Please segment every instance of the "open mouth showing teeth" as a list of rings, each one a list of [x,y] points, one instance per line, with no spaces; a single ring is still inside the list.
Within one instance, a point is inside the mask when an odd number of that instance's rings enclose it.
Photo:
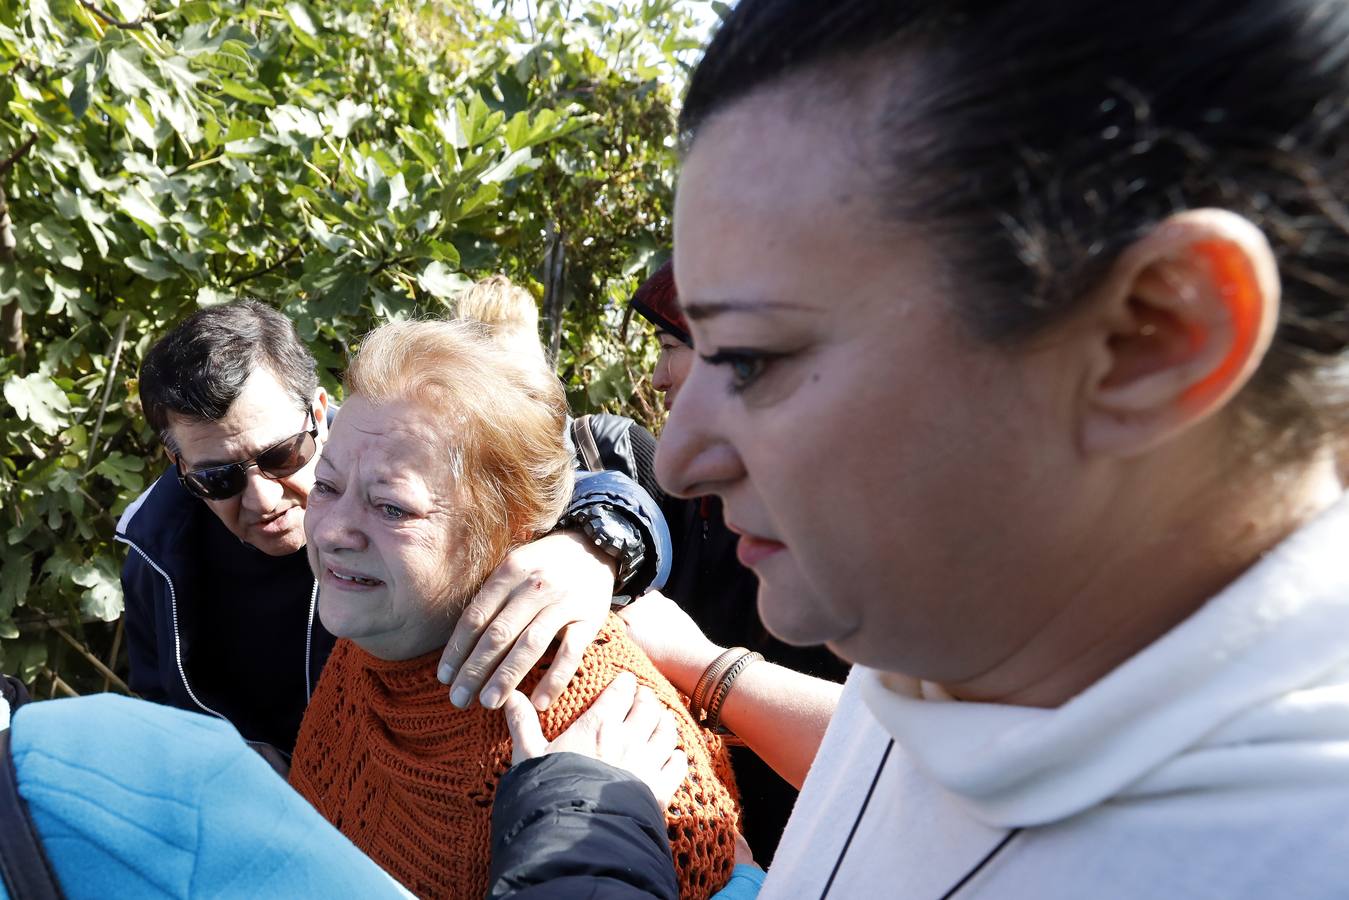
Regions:
[[[332,575],[339,580],[345,582],[370,586],[381,584],[379,580],[356,576],[343,575],[332,570],[329,570]]]

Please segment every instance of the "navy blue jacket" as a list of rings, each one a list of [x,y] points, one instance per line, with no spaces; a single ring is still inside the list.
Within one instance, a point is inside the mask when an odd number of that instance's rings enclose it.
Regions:
[[[587,757],[563,751],[517,764],[503,776],[494,797],[488,900],[501,900],[505,897],[602,900],[636,898],[678,899],[679,891],[663,810],[649,788],[632,774]]]
[[[122,572],[131,688],[147,699],[229,720],[247,740],[266,742],[289,754],[312,689],[335,640],[316,617],[317,586],[308,570],[303,550],[285,557],[270,557],[236,539],[202,501],[187,493],[171,468],[130,505],[119,521],[116,538],[130,547]],[[644,527],[649,554],[657,560],[650,587],[661,587],[670,572],[670,534],[655,502],[624,475],[608,471],[592,474],[578,472],[570,511],[602,503],[624,511]]]

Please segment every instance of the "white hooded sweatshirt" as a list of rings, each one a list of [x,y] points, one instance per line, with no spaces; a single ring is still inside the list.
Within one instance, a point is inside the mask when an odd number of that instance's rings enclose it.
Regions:
[[[1056,710],[952,701],[931,685],[912,682],[902,692],[883,685],[878,672],[855,667],[768,873],[762,898],[902,898],[906,900],[989,898],[1210,898],[1214,900],[1349,897],[1349,501],[1343,501],[1284,542],[1180,625]]]

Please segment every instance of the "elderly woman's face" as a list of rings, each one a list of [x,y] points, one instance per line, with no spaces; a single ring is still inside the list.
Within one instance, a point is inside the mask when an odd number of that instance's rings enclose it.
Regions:
[[[319,584],[318,610],[324,626],[336,636],[351,639],[375,656],[387,659],[408,659],[444,645],[453,623],[446,601],[454,596],[461,571],[459,529],[453,513],[458,505],[454,475],[445,437],[430,413],[409,402],[374,406],[358,394],[341,408],[317,469],[305,521],[308,557]]]
[[[807,121],[771,100],[750,100],[716,117],[703,129],[681,172],[675,219],[676,271],[698,354],[658,444],[657,475],[666,487],[687,496],[716,492],[724,501],[727,524],[742,535],[738,555],[760,578],[759,610],[770,631],[795,644],[826,643],[844,659],[941,681],[969,679],[1004,658],[1051,615],[1040,587],[1079,574],[1060,564],[1089,521],[1071,487],[1077,457],[1062,416],[1072,397],[1061,376],[1031,352],[1013,355],[968,336],[950,309],[966,297],[932,265],[934,250],[915,229],[906,236],[873,205],[880,189],[857,158],[856,137],[836,123]]]

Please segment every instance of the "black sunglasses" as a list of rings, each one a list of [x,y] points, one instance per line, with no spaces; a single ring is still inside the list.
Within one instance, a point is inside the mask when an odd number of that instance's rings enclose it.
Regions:
[[[176,461],[178,480],[192,494],[205,500],[225,500],[240,494],[247,485],[247,469],[257,467],[263,476],[275,480],[285,478],[304,468],[315,455],[318,426],[312,410],[307,413],[308,429],[268,447],[249,460],[187,471],[183,467],[180,456]]]

